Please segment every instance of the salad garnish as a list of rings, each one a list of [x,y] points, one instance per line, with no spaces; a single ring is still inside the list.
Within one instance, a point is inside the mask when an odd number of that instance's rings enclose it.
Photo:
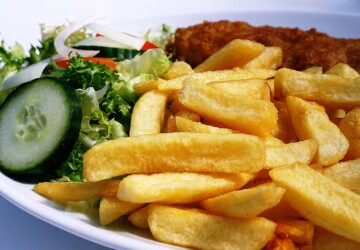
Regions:
[[[82,112],[81,128],[75,143],[65,162],[60,162],[55,171],[58,180],[65,181],[84,181],[82,174],[82,156],[90,147],[107,140],[128,136],[132,109],[140,95],[132,88],[134,84],[143,81],[154,79],[167,72],[171,65],[170,57],[158,46],[144,38],[133,36],[93,22],[97,19],[92,18],[80,22],[54,27],[41,26],[42,38],[38,46],[32,45],[27,54],[21,44],[17,43],[13,46],[7,48],[4,41],[1,42],[0,53],[0,114],[9,94],[16,91],[21,85],[25,85],[35,79],[45,78],[63,82],[73,87],[79,99]],[[53,107],[55,113],[58,107]],[[95,57],[101,52],[100,57]]]

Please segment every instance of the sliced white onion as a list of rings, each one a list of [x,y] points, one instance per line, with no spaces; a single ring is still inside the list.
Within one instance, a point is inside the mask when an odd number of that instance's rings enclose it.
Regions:
[[[131,47],[125,44],[118,42],[106,37],[102,36],[96,36],[98,37],[93,37],[85,39],[75,44],[75,46],[98,46],[107,47],[122,48],[131,49]]]
[[[38,62],[22,69],[20,71],[13,75],[8,78],[3,84],[0,90],[4,90],[19,86],[20,85],[27,82],[31,81],[37,78],[41,77],[42,74],[47,65],[50,63],[51,59],[50,58]],[[61,55],[57,55],[53,57],[53,60],[62,60],[68,58],[65,56]]]
[[[134,49],[140,50],[146,42],[146,40],[141,38],[136,37],[116,30],[110,28],[106,26],[95,23],[91,23],[87,25],[87,27],[95,32],[115,41],[126,45]]]
[[[83,21],[78,22],[71,25],[70,25],[60,32],[55,39],[54,44],[56,50],[59,54],[64,55],[71,57],[76,56],[76,54],[78,54],[83,57],[92,57],[99,53],[99,51],[97,50],[84,50],[76,49],[66,46],[65,43],[66,39],[73,33],[82,28],[88,24],[98,19],[99,18],[90,18]]]
[[[105,85],[104,87],[97,91],[96,92],[96,96],[98,100],[104,97],[109,87],[109,85]]]

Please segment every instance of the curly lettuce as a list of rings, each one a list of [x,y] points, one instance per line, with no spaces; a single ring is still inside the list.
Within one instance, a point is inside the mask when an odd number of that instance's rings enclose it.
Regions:
[[[153,49],[145,52],[132,59],[118,62],[118,66],[116,71],[112,71],[104,65],[84,60],[79,56],[70,59],[68,68],[60,68],[54,62],[49,66],[47,76],[55,77],[68,82],[74,86],[81,101],[83,116],[80,133],[78,141],[68,159],[57,172],[62,180],[66,180],[79,181],[83,180],[82,173],[82,157],[86,150],[95,145],[105,141],[127,136],[129,133],[132,110],[139,96],[132,87],[135,83],[149,79],[153,79],[162,75],[167,72],[171,65],[171,62],[162,49]]]
[[[0,48],[0,87],[2,86],[6,79],[7,79],[21,69],[26,60],[26,57],[25,52],[23,48],[19,43],[15,43],[15,45],[11,47],[6,47],[4,41],[1,41]],[[6,90],[0,91],[0,105],[1,105],[8,95],[11,93],[12,89],[10,89]]]

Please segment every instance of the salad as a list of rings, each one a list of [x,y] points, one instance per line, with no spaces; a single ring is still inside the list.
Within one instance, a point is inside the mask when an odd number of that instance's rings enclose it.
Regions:
[[[164,74],[171,66],[171,57],[165,53],[163,48],[172,34],[168,26],[163,25],[160,36],[152,36],[149,31],[144,37],[137,37],[123,33],[115,29],[96,23],[96,19],[89,19],[81,22],[52,27],[41,25],[41,40],[38,46],[32,45],[27,53],[19,43],[9,47],[2,40],[0,47],[0,135],[0,170],[12,177],[29,181],[48,180],[71,181],[83,181],[82,170],[83,154],[94,145],[105,141],[128,136],[132,109],[140,95],[133,90],[133,85],[139,82],[153,79]]]

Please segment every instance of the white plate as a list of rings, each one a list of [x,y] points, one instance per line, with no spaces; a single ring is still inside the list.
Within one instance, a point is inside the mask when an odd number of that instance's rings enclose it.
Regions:
[[[78,236],[108,247],[118,249],[122,248],[131,249],[167,249],[176,247],[160,243],[153,240],[150,234],[144,231],[135,229],[128,223],[121,220],[108,228],[102,228],[98,226],[96,216],[91,213],[85,215],[80,213],[65,211],[63,206],[54,203],[38,195],[32,191],[33,185],[20,183],[13,180],[0,173],[0,194],[15,205],[34,216],[44,221],[71,233]],[[218,20],[223,19],[247,21],[254,25],[263,25],[267,24],[276,26],[299,27],[303,29],[307,29],[314,27],[321,31],[337,37],[360,37],[360,31],[358,27],[360,23],[360,15],[356,14],[323,13],[305,12],[289,12],[281,11],[277,12],[257,11],[245,12],[228,12],[204,14],[194,14],[183,16],[174,16],[135,21],[130,23],[120,23],[113,25],[126,32],[133,33],[146,32],[148,28],[156,27],[164,23],[171,25],[173,27],[185,26],[207,20]]]

